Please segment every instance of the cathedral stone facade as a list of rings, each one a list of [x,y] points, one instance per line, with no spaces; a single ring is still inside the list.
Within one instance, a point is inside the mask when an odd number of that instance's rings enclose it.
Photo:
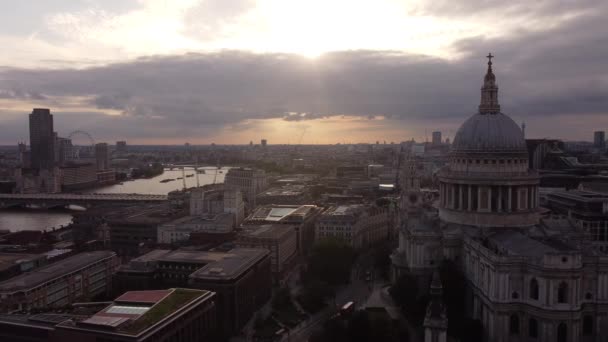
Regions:
[[[481,102],[477,113],[464,122],[454,139],[448,165],[438,172],[440,194],[438,202],[411,205],[416,188],[407,188],[402,202],[404,221],[399,233],[399,246],[392,256],[394,277],[404,272],[415,274],[423,281],[428,281],[438,265],[445,259],[457,262],[468,281],[470,293],[470,317],[481,320],[487,341],[608,341],[608,255],[594,248],[588,235],[567,219],[540,218],[538,197],[539,177],[528,165],[528,155],[522,130],[510,117],[502,113],[498,101],[498,90],[490,56],[481,94]]]

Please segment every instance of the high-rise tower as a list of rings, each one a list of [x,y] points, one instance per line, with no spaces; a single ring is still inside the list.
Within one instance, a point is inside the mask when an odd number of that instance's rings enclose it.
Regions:
[[[31,165],[33,168],[44,169],[52,169],[55,163],[55,148],[54,150],[55,141],[53,129],[53,117],[49,109],[41,108],[34,108],[32,113],[29,116],[30,139],[31,153]]]

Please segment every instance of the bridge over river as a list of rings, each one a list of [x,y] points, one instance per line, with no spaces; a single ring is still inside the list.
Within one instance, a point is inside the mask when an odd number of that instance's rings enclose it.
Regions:
[[[136,194],[112,193],[97,193],[83,194],[61,193],[55,194],[37,193],[35,194],[0,194],[0,208],[21,207],[30,207],[35,206],[43,208],[65,207],[71,205],[77,205],[87,208],[99,205],[109,204],[122,205],[145,204],[162,203],[168,200],[168,195],[162,195]]]

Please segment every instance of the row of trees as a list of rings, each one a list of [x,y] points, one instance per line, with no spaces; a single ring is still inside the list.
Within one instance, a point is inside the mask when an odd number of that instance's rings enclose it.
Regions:
[[[317,332],[310,337],[309,341],[314,342],[365,342],[369,341],[386,342],[408,342],[410,339],[406,327],[393,321],[385,311],[378,311],[358,310],[350,317],[344,317],[338,316],[331,319],[326,322],[321,330]]]
[[[309,312],[317,312],[325,306],[327,300],[335,295],[335,289],[339,286],[350,283],[351,269],[356,257],[355,250],[343,241],[336,239],[325,239],[315,244],[307,261],[305,269],[301,275],[303,286],[301,293],[298,299],[301,305]]]

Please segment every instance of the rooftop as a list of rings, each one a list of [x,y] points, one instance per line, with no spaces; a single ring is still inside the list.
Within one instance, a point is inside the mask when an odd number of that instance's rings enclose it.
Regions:
[[[286,186],[272,188],[261,193],[257,195],[259,196],[297,196],[301,195],[306,191],[306,187],[302,185],[290,185]]]
[[[566,244],[551,240],[543,241],[531,238],[517,231],[511,230],[505,230],[496,233],[489,237],[489,239],[493,244],[499,248],[502,253],[506,253],[508,255],[534,257],[541,257],[546,254],[550,254],[570,251],[571,250]]]
[[[359,204],[353,204],[351,205],[345,205],[333,206],[327,209],[323,214],[323,216],[355,216],[362,212],[365,208],[365,205]]]
[[[236,278],[250,266],[268,254],[267,250],[263,249],[241,248],[235,248],[228,251],[206,251],[184,250],[180,249],[172,251],[170,250],[155,250],[130,261],[128,266],[128,270],[136,270],[141,269],[140,264],[151,262],[170,262],[194,264],[198,264],[201,268],[190,275],[194,278]]]
[[[252,215],[248,217],[247,221],[259,221],[282,222],[294,220],[303,220],[303,218],[312,213],[317,207],[313,205],[269,205],[258,208]]]
[[[42,259],[46,258],[42,255],[36,254],[31,254],[9,253],[0,253],[0,271],[8,268],[14,265],[32,261],[38,259]]]
[[[138,206],[125,209],[117,212],[113,215],[108,216],[107,221],[119,224],[123,223],[132,224],[161,224],[175,219],[181,216],[181,213],[171,209],[168,205],[162,204],[164,205],[151,205],[143,207]]]
[[[111,251],[92,251],[78,254],[56,262],[52,264],[36,269],[31,272],[25,273],[0,283],[0,291],[7,292],[17,291],[36,287],[46,282],[75,271],[106,258],[112,257],[116,254]]]
[[[245,226],[242,231],[240,235],[247,237],[266,238],[264,239],[273,238],[279,238],[295,231],[292,226],[283,224],[265,224],[259,225]]]
[[[202,225],[212,223],[226,224],[230,225],[234,222],[233,213],[220,213],[218,214],[212,214],[200,216],[185,216],[169,222],[167,222],[162,225],[163,227],[185,225]]]
[[[211,298],[213,293],[205,290],[179,289],[174,289],[150,291],[130,291],[117,298],[113,303],[94,315],[82,320],[58,322],[60,327],[71,329],[98,330],[111,333],[117,333],[137,336],[153,328],[182,309],[189,304],[200,298]]]
[[[235,248],[228,252],[216,254],[216,260],[191,274],[189,278],[200,279],[211,279],[236,278],[257,262],[269,254],[269,252],[265,249],[241,248]]]

